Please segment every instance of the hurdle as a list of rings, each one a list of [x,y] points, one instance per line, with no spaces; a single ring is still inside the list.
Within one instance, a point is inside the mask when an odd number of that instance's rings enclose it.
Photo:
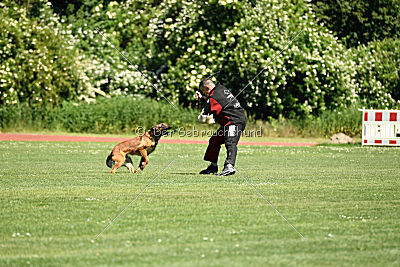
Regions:
[[[363,108],[358,110],[363,112],[362,123],[362,146],[370,145],[385,146],[400,146],[400,110],[379,110],[367,109]]]

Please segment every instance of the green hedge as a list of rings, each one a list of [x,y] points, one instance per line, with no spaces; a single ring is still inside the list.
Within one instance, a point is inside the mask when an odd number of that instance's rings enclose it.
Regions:
[[[344,46],[326,29],[316,24],[310,5],[302,1],[294,3],[286,1],[216,1],[208,3],[179,1],[175,2],[164,1],[150,34],[156,37],[159,51],[158,57],[160,62],[168,58],[170,68],[162,75],[164,87],[168,88],[171,96],[186,104],[190,103],[190,98],[202,78],[215,71],[222,70],[222,74],[216,78],[231,89],[248,112],[260,119],[276,118],[282,115],[289,118],[304,117],[311,114],[318,115],[321,111],[346,106],[356,101],[357,96],[352,93],[357,90],[352,78],[355,68],[350,62]],[[247,87],[246,86],[264,67],[265,71]]]
[[[69,25],[63,24],[53,12],[50,3],[43,1],[34,1],[21,5],[8,0],[0,4],[0,86],[1,90],[0,99],[0,105],[12,105],[18,103],[26,103],[32,107],[55,106],[66,100],[76,99],[81,97],[85,98],[96,95],[87,84],[88,78],[79,66],[80,62],[78,58],[79,51],[75,47],[76,41],[72,35]]]
[[[152,126],[161,122],[165,122],[176,127],[189,127],[197,123],[197,111],[185,109],[177,105],[176,109],[168,103],[153,100],[139,96],[133,97],[117,96],[119,97],[107,98],[103,97],[92,103],[82,102],[64,102],[61,106],[51,108],[47,107],[37,108],[34,109],[25,104],[21,104],[10,106],[0,107],[0,129],[5,130],[21,130],[26,129],[39,130],[55,130],[79,133],[132,133],[139,127],[148,129]]]
[[[360,137],[362,132],[362,112],[358,111],[359,106],[357,105],[344,108],[340,108],[334,111],[327,110],[322,112],[318,117],[308,118],[293,121],[293,125],[297,131],[297,135],[304,136],[319,136],[328,138],[337,133],[343,133],[350,136],[354,137]]]
[[[375,41],[371,42],[367,45],[361,45],[352,49],[353,59],[356,66],[356,74],[354,78],[358,84],[359,91],[357,93],[362,101],[364,106],[374,108],[400,108],[400,39],[386,39],[382,41]]]
[[[169,104],[141,97],[125,97],[121,96],[112,98],[102,98],[95,102],[90,104],[84,103],[77,104],[73,103],[64,103],[61,109],[59,109],[59,120],[64,129],[68,131],[75,132],[107,133],[124,132],[134,132],[138,126],[148,129],[152,126],[161,122],[165,122],[170,125],[179,126],[188,126],[196,123],[197,115],[195,111],[184,109],[180,107],[175,108]]]
[[[238,98],[247,111],[258,119],[285,118],[305,118],[311,115],[317,116],[327,110],[334,110],[352,106],[360,101],[375,107],[388,108],[396,107],[400,98],[392,92],[398,89],[394,80],[383,85],[383,80],[388,79],[378,71],[379,67],[371,71],[368,67],[370,57],[381,57],[390,46],[377,43],[373,49],[360,49],[364,52],[346,48],[344,44],[336,38],[334,33],[318,23],[311,5],[304,1],[212,1],[208,3],[179,1],[162,1],[155,18],[150,25],[150,37],[156,40],[156,50],[160,52],[152,57],[162,65],[166,60],[169,67],[161,74],[162,82],[170,98],[186,105],[193,104],[191,98],[195,89],[202,78],[216,71],[223,71],[215,80],[223,82]],[[393,59],[386,61],[386,74],[391,67],[396,72],[400,58],[397,52],[398,48],[391,46]],[[265,70],[251,84],[247,84],[263,69]],[[365,82],[366,75],[368,80],[377,82]]]
[[[365,0],[361,1],[345,0],[338,1],[326,0],[312,0],[313,8],[319,20],[321,21],[340,38],[345,41],[348,47],[355,47],[361,44],[367,45],[371,41],[383,40],[387,38],[399,39],[400,35],[400,22],[399,18],[400,8],[400,1],[396,0]]]
[[[195,106],[193,95],[201,79],[215,71],[223,71],[216,79],[222,82],[236,94],[249,115],[257,119],[270,120],[280,118],[306,118],[319,115],[326,111],[350,107],[359,102],[368,107],[397,108],[400,100],[398,76],[400,55],[398,38],[389,39],[386,34],[382,39],[349,49],[333,32],[319,22],[310,1],[280,1],[276,0],[260,1],[230,1],[222,0],[202,1],[164,0],[160,1],[128,0],[119,2],[98,0],[82,1],[63,1],[67,8],[65,12],[60,11],[62,6],[52,6],[48,0],[35,0],[27,2],[5,0],[0,3],[0,106],[27,105],[34,108],[50,110],[68,106],[64,101],[89,102],[104,96],[133,95],[140,94],[163,102],[165,97],[175,104],[186,107]],[[247,87],[248,82],[263,69],[262,73]],[[62,19],[54,13],[53,8],[63,14]],[[395,33],[397,22],[393,23]]]
[[[135,134],[143,129],[147,129],[160,122],[165,122],[173,126],[176,131],[183,129],[189,130],[194,128],[199,129],[215,130],[219,125],[203,125],[196,122],[199,111],[187,109],[181,107],[173,108],[169,103],[149,99],[138,96],[134,97],[119,96],[111,98],[99,98],[97,102],[89,103],[64,102],[61,106],[51,108],[47,107],[37,108],[30,107],[26,104],[20,104],[0,107],[0,131],[57,131],[77,133],[94,133],[98,134],[113,133],[120,133]],[[329,137],[335,133],[342,132],[351,136],[359,136],[361,132],[361,112],[354,106],[336,111],[323,111],[319,117],[289,120],[284,118],[272,119],[268,122],[256,120],[252,117],[248,118],[247,130],[261,131],[264,136],[279,136],[283,137],[300,136]]]

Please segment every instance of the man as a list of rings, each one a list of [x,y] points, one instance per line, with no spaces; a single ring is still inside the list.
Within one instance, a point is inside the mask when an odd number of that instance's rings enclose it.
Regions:
[[[202,113],[199,117],[199,121],[209,121],[208,116],[212,114],[217,121],[221,126],[210,139],[204,158],[203,159],[212,163],[206,169],[201,171],[200,174],[214,174],[218,172],[218,167],[217,163],[220,150],[222,144],[225,144],[227,155],[224,165],[224,170],[217,176],[222,176],[233,175],[236,171],[234,167],[237,153],[237,146],[241,134],[245,128],[246,123],[244,111],[237,100],[227,88],[220,84],[215,85],[209,77],[201,81],[199,88],[202,93],[197,92],[194,98],[198,99],[202,97],[207,99],[207,101]]]

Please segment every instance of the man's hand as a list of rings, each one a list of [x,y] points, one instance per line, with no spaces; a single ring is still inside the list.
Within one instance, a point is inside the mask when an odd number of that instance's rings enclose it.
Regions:
[[[215,119],[214,119],[213,115],[209,114],[211,115],[204,115],[204,108],[198,117],[198,120],[200,123],[213,124],[215,123]]]
[[[199,101],[203,96],[202,95],[200,92],[196,91],[195,97],[194,95],[195,100]]]
[[[203,115],[204,113],[204,109],[202,109],[202,110],[198,117],[198,121],[201,123],[204,123],[205,121],[205,119],[203,119],[205,115]]]

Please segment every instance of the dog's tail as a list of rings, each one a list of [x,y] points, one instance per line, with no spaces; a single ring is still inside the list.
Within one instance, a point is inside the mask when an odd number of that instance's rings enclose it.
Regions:
[[[111,168],[113,167],[115,163],[112,159],[113,153],[112,155],[112,151],[108,156],[106,160],[106,163],[107,167]]]

